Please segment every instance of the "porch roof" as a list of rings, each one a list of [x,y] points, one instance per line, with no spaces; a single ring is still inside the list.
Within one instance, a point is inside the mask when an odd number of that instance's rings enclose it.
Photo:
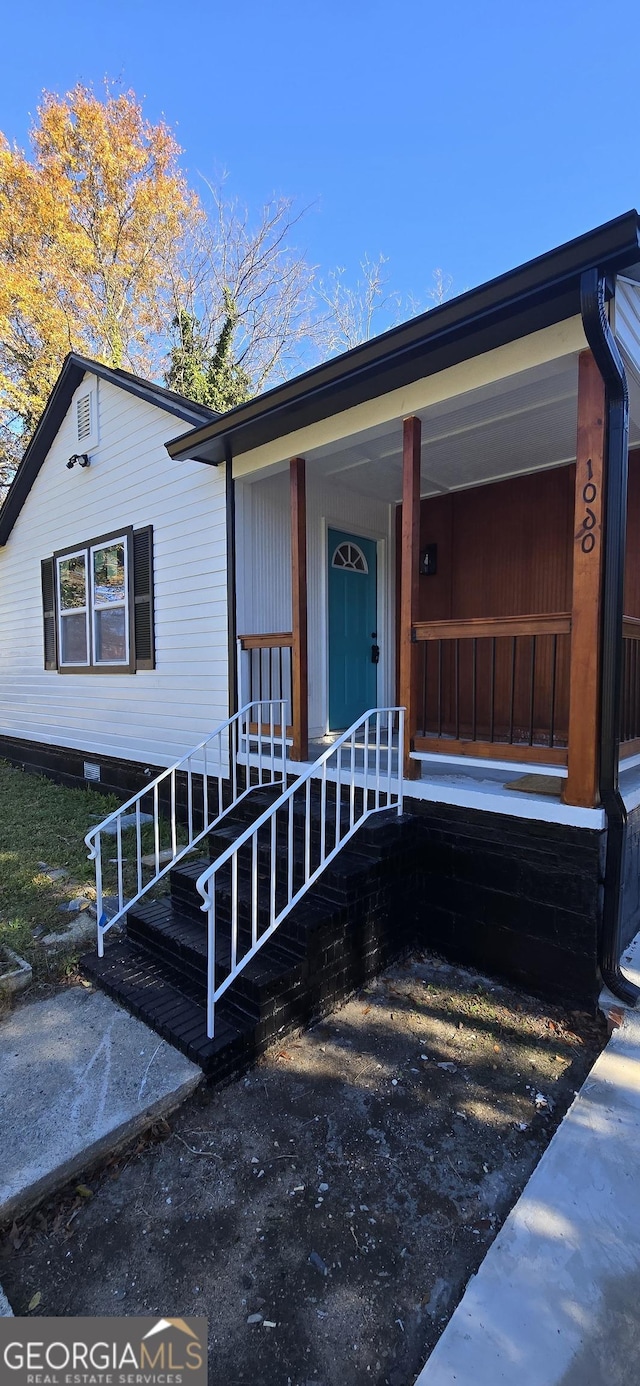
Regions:
[[[635,209],[595,229],[348,352],[232,410],[219,419],[192,430],[166,445],[172,458],[189,458],[215,464],[243,453],[337,413],[579,314],[580,306],[580,277],[584,270],[596,266],[603,274],[624,271],[627,277],[640,280],[640,231],[638,213]]]
[[[421,421],[420,495],[426,498],[566,465],[575,460],[576,452],[579,345],[568,352],[469,389],[456,389],[433,402],[422,404],[413,401],[405,413],[415,414]],[[303,449],[309,478],[396,506],[402,499],[402,413],[393,409],[389,418]],[[253,458],[241,458],[233,474],[249,484],[288,470],[289,460],[284,456],[278,461],[266,460],[263,465],[252,465]],[[630,402],[629,439],[631,449],[640,447],[640,383],[631,367],[628,372]]]

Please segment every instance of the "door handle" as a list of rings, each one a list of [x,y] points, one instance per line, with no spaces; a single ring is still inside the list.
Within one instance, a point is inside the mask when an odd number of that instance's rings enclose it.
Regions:
[[[380,654],[380,647],[376,644],[372,644],[371,649],[371,663],[375,665],[379,664]]]

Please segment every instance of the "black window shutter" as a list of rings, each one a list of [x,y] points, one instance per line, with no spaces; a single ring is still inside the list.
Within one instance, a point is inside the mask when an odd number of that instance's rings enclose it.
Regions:
[[[150,669],[155,668],[153,577],[153,531],[151,525],[133,532],[134,620],[135,652],[135,666],[137,670]]]
[[[57,626],[55,604],[55,586],[54,563],[53,557],[41,561],[41,576],[44,644],[44,669],[49,670],[57,670]]]

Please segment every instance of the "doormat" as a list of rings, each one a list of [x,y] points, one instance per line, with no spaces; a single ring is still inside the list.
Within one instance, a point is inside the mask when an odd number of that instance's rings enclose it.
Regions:
[[[531,773],[504,784],[504,788],[510,790],[516,790],[521,792],[543,794],[560,798],[564,777]]]

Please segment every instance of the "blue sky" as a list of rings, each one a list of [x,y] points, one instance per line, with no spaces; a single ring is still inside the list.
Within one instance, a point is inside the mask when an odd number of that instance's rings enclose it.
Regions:
[[[390,286],[424,299],[436,265],[448,272],[460,292],[636,205],[640,202],[637,100],[638,6],[635,0],[542,0],[527,5],[501,0],[450,0],[436,5],[427,0],[296,0],[184,1],[92,0],[87,4],[30,0],[4,9],[0,130],[23,145],[43,86],[61,92],[80,80],[100,86],[105,74],[135,89],[152,120],[164,114],[185,149],[184,163],[192,182],[226,168],[231,189],[252,206],[276,190],[312,206],[298,237],[312,261],[325,271],[340,263],[354,279],[362,253],[388,255]]]

